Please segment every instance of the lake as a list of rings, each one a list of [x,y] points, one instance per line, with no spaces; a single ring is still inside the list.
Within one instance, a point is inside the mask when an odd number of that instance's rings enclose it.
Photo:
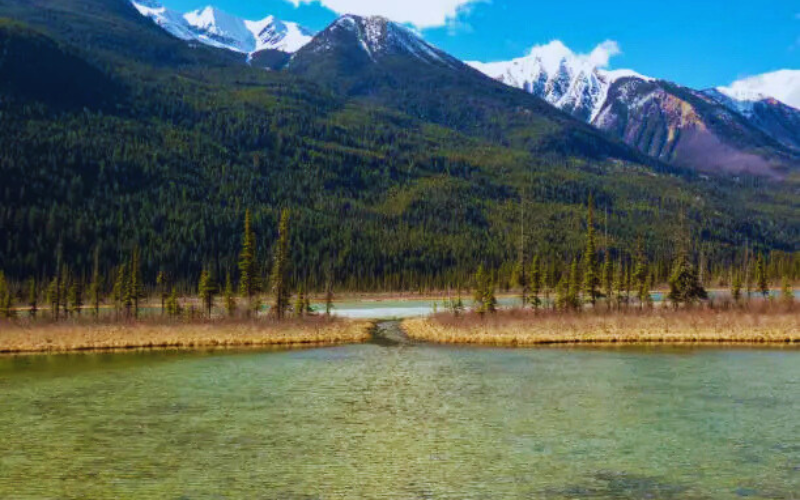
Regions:
[[[0,498],[421,498],[664,499],[797,498],[800,491],[800,350],[669,348],[583,349],[492,349],[411,344],[389,336],[375,343],[309,350],[196,352],[159,352],[13,357],[0,357]]]

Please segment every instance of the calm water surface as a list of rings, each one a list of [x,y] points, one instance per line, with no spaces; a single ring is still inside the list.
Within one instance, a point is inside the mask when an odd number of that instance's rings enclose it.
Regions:
[[[661,499],[800,498],[800,350],[603,350],[454,348],[386,343],[299,351],[72,355],[0,358],[0,498],[422,498]]]

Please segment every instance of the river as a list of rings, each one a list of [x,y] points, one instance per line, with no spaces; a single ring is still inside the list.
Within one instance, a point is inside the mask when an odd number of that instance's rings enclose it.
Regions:
[[[675,348],[577,349],[504,349],[437,346],[408,342],[393,322],[383,323],[377,339],[369,344],[307,350],[138,353],[0,357],[0,498],[422,498],[663,499],[798,498],[800,487],[800,350]]]

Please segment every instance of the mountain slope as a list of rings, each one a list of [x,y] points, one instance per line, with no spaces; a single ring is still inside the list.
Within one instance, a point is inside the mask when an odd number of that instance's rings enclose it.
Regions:
[[[0,3],[0,15],[47,28],[48,44],[75,55],[100,72],[95,77],[119,83],[125,94],[108,93],[114,107],[77,106],[64,109],[50,104],[43,93],[9,97],[0,89],[0,264],[12,279],[52,276],[59,259],[78,275],[91,273],[93,249],[99,248],[102,275],[107,276],[136,245],[141,249],[144,276],[150,282],[160,269],[184,287],[194,286],[201,268],[211,268],[219,278],[236,269],[244,210],[251,207],[258,240],[258,262],[268,270],[280,210],[291,209],[293,279],[315,289],[327,279],[318,269],[330,269],[338,285],[354,289],[447,287],[467,283],[479,263],[497,269],[515,259],[520,225],[524,226],[530,252],[558,262],[579,255],[584,245],[585,204],[590,192],[608,219],[608,234],[603,244],[618,256],[630,253],[641,236],[651,257],[668,260],[683,212],[710,262],[729,262],[748,240],[764,250],[798,248],[800,227],[796,185],[749,179],[705,178],[630,159],[640,155],[537,98],[494,81],[469,68],[419,56],[419,47],[384,57],[374,49],[355,75],[343,75],[343,93],[329,74],[317,82],[293,72],[268,72],[244,64],[244,57],[175,39],[121,0],[28,0]],[[15,51],[34,54],[30,43]],[[65,78],[84,79],[66,70]],[[357,36],[354,49],[365,52]]]

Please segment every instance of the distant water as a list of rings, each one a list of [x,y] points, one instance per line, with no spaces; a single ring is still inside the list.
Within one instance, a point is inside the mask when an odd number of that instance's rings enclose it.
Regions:
[[[388,342],[300,351],[197,353],[165,352],[17,357],[0,357],[0,498],[246,498],[291,499],[295,498],[610,499],[793,499],[800,491],[800,351],[717,349],[523,349],[459,348]]]

